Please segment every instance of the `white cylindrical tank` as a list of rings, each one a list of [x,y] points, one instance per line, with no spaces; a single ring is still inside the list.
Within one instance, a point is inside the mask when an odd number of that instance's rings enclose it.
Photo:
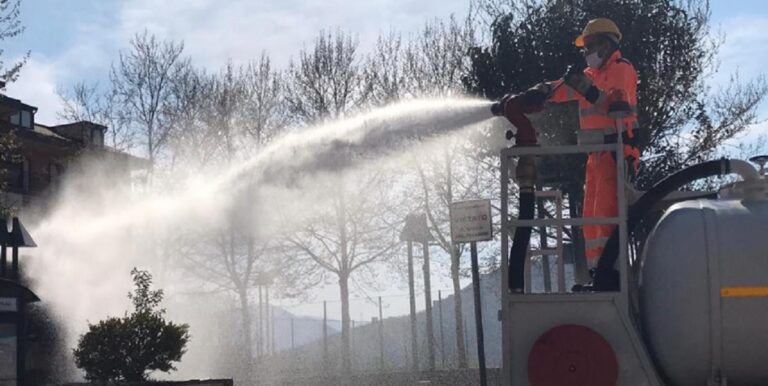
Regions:
[[[729,199],[688,201],[672,206],[661,219],[647,240],[640,282],[640,312],[641,328],[650,352],[660,372],[671,386],[703,386],[714,377],[726,377],[728,385],[768,385],[768,250],[768,200],[744,201]]]

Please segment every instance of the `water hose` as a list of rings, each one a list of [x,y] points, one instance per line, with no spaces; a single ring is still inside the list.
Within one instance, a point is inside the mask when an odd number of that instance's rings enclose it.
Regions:
[[[525,280],[524,276],[525,268],[525,261],[530,241],[531,231],[531,227],[516,227],[509,255],[508,278],[508,287],[511,292],[522,293],[524,288]],[[519,200],[519,214],[518,218],[521,220],[532,220],[534,216],[535,202],[535,195],[533,189],[527,189],[524,192],[521,188]]]
[[[517,128],[516,139],[516,147],[538,146],[536,133],[532,123],[525,114],[540,110],[540,106],[533,106],[525,94],[507,95],[492,106],[490,111],[495,115],[502,115]],[[513,292],[522,293],[524,288],[525,280],[524,275],[526,258],[532,229],[528,226],[523,227],[516,227],[510,249],[507,277],[509,290]],[[516,169],[516,179],[520,187],[519,204],[519,220],[533,220],[535,207],[535,199],[534,184],[537,172],[534,156],[521,156],[518,161]]]

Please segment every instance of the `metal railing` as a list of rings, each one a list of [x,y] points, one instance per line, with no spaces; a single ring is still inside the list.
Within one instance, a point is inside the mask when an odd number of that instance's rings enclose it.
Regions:
[[[502,222],[501,226],[502,270],[502,287],[506,295],[512,295],[507,291],[509,279],[507,273],[509,261],[509,240],[514,231],[515,227],[554,227],[559,231],[558,243],[563,242],[561,233],[565,226],[576,226],[606,224],[616,224],[619,228],[619,254],[620,292],[626,294],[628,280],[627,241],[627,208],[625,187],[626,179],[622,136],[618,136],[617,143],[605,144],[586,144],[555,146],[529,147],[513,147],[501,150],[501,202]],[[570,154],[587,154],[597,152],[611,152],[616,154],[615,159],[622,162],[616,162],[617,176],[617,202],[619,211],[617,217],[594,217],[562,218],[562,207],[558,207],[558,213],[555,218],[545,218],[526,220],[520,220],[512,217],[509,211],[511,170],[514,164],[514,158],[522,156],[556,156]],[[558,266],[558,282],[562,284],[559,292],[564,293],[565,271]],[[530,256],[541,255],[540,251],[528,251],[526,259],[526,265],[530,265]],[[562,248],[560,243],[558,254],[558,264],[563,264]],[[530,293],[530,275],[526,276],[526,293]],[[621,121],[617,120],[617,129],[622,130]]]

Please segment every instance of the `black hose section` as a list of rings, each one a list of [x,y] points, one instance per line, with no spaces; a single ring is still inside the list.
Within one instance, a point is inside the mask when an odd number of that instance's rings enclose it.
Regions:
[[[701,163],[685,168],[663,179],[646,192],[628,209],[627,227],[628,233],[633,233],[640,222],[657,204],[669,194],[694,181],[701,179],[730,173],[730,160],[722,159]],[[599,276],[612,271],[619,254],[619,227],[615,228],[607,242],[603,252],[598,261],[595,280],[595,284],[601,281]]]
[[[514,292],[522,292],[525,284],[524,271],[525,261],[529,245],[532,227],[516,227],[511,248],[510,248],[508,272],[508,288]],[[532,220],[534,216],[535,204],[535,193],[531,190],[521,190],[519,200],[519,214],[518,218],[521,220]]]

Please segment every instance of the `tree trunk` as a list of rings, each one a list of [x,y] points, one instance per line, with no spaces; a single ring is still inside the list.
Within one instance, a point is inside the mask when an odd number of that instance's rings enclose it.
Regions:
[[[411,335],[410,333],[411,343],[411,347],[412,357],[411,368],[414,373],[419,371],[418,339],[417,334],[416,300],[415,299],[415,283],[413,261],[413,243],[409,240],[407,243],[407,251],[408,255],[407,259],[408,269],[408,283],[409,289],[410,323]]]
[[[455,315],[456,337],[458,361],[459,368],[467,368],[468,364],[465,341],[464,340],[464,329],[461,294],[461,288],[459,278],[459,270],[460,260],[458,251],[458,247],[452,247],[451,260],[451,274],[453,285],[454,297]]]
[[[350,317],[349,302],[348,273],[342,272],[339,276],[339,283],[341,299],[342,326],[341,341],[342,371],[342,375],[349,375],[351,372],[350,345]]]
[[[240,301],[243,330],[243,337],[242,348],[244,352],[245,364],[244,372],[243,376],[247,383],[252,381],[251,375],[253,358],[252,351],[252,341],[251,318],[248,297],[248,288],[241,288],[238,292],[238,296]]]
[[[451,251],[451,275],[454,293],[455,319],[458,364],[459,368],[468,368],[468,362],[465,342],[464,338],[464,321],[462,307],[460,279],[460,259],[458,247],[451,239],[450,249]],[[446,175],[446,204],[450,206],[453,201],[452,168],[451,163],[452,158],[446,151],[445,155]]]

